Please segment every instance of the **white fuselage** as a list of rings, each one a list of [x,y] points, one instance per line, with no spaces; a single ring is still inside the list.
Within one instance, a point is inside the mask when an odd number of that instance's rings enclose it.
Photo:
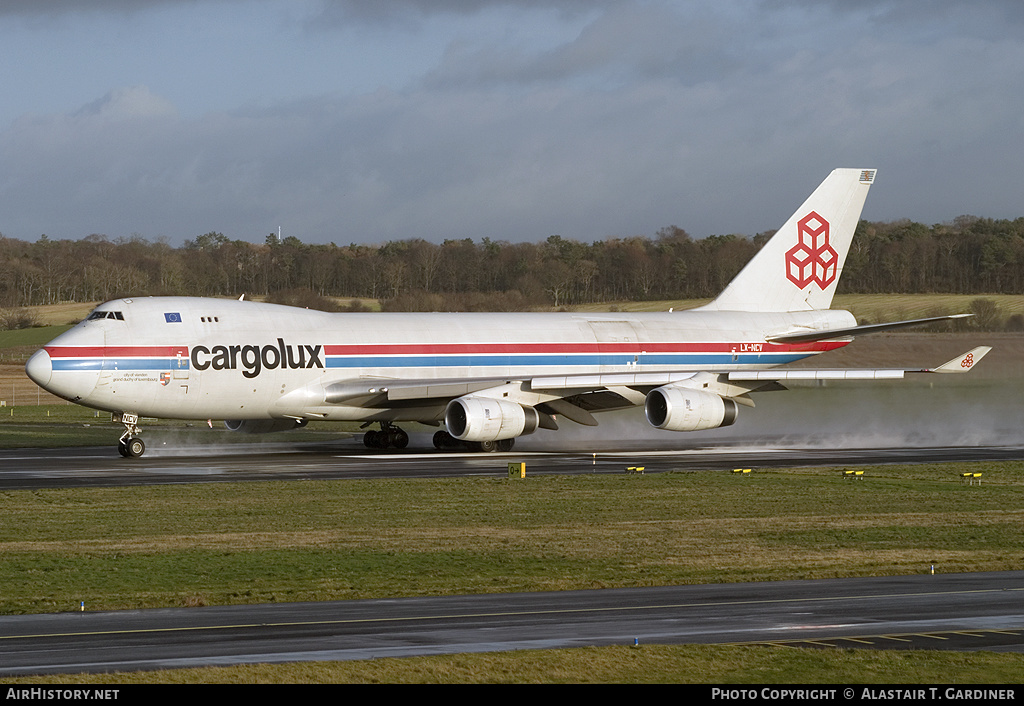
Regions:
[[[114,412],[129,411],[146,416],[188,419],[260,419],[315,418],[338,420],[439,420],[444,404],[377,409],[326,401],[325,390],[329,385],[357,381],[417,380],[444,381],[503,378],[511,381],[542,376],[692,370],[740,370],[772,367],[846,345],[844,341],[780,344],[766,342],[767,336],[806,329],[842,328],[856,324],[849,312],[832,310],[783,313],[704,311],[581,314],[571,313],[330,313],[255,302],[187,297],[158,297],[115,300],[99,306],[90,318],[49,343],[28,362],[28,374],[43,388],[79,404]]]

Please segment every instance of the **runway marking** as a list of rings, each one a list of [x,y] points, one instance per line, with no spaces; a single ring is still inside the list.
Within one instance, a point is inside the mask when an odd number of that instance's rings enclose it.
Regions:
[[[769,447],[711,447],[707,448],[664,450],[609,450],[589,452],[541,451],[516,451],[484,453],[471,451],[433,452],[428,450],[403,453],[361,453],[355,454],[337,453],[331,454],[335,458],[343,459],[414,460],[423,460],[441,458],[463,458],[484,460],[494,458],[504,458],[512,456],[531,457],[559,457],[571,460],[591,460],[593,453],[597,454],[599,460],[617,459],[621,457],[682,456],[715,454],[716,455],[731,455],[748,453],[767,454],[782,454],[792,452],[792,449]]]
[[[799,639],[783,640],[768,642],[742,642],[722,643],[727,646],[757,646],[762,645],[798,648],[802,645],[815,645],[826,647],[835,648],[839,642],[857,642],[873,646],[872,640],[884,639],[911,643],[915,641],[909,638],[928,638],[946,641],[951,639],[939,633],[906,633],[905,634],[840,636],[815,639]],[[979,634],[975,634],[979,631],[944,631],[944,635],[959,635],[982,638],[995,634],[1003,634],[1018,635],[1019,633],[1000,630],[984,630]]]
[[[841,601],[889,599],[928,596],[964,595],[1013,591],[1024,591],[1024,587],[1004,589],[983,589],[887,594],[872,594],[860,596],[846,596],[730,601],[704,601],[693,603],[595,607],[473,613],[436,614],[419,616],[356,618],[332,620],[244,623],[219,625],[215,624],[196,626],[147,628],[123,630],[106,630],[0,636],[0,642],[26,639],[82,637],[125,634],[171,633],[196,631],[278,627],[295,627],[321,625],[353,625],[379,623],[422,622],[436,620],[513,617],[643,611],[747,605],[773,605],[791,603],[823,603]],[[945,639],[934,634],[920,633],[907,633],[913,635]],[[833,640],[856,640],[852,637],[840,636]],[[740,642],[727,644],[762,644]],[[797,639],[789,642],[809,642]],[[943,631],[955,635],[957,631]]]

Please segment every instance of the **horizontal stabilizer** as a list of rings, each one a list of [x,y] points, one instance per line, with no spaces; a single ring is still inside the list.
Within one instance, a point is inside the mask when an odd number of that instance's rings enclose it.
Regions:
[[[768,337],[767,341],[775,343],[794,343],[820,341],[886,331],[895,329],[969,317],[974,314],[956,314],[951,315],[877,324],[872,324],[840,329],[832,329],[783,334]]]

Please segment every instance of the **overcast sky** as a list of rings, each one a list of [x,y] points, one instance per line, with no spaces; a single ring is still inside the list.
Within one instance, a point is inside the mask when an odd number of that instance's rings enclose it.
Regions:
[[[1000,218],[1024,217],[1024,3],[1019,0],[831,0],[717,0],[709,2],[625,0],[4,0],[0,8],[0,234],[20,239],[142,236],[177,244],[211,230],[256,243],[278,229],[305,242],[375,243],[408,238],[540,241],[552,234],[586,241],[654,233],[675,224],[698,236],[776,229],[834,166],[880,169],[863,215],[870,220],[911,219],[932,225],[966,214]]]

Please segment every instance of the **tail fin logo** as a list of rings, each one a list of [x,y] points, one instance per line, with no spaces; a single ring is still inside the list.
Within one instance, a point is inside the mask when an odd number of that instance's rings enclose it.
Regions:
[[[798,222],[798,231],[799,243],[788,251],[785,257],[787,278],[801,289],[813,283],[823,290],[835,280],[837,275],[838,253],[831,245],[829,234],[830,224],[815,211],[811,211]]]

